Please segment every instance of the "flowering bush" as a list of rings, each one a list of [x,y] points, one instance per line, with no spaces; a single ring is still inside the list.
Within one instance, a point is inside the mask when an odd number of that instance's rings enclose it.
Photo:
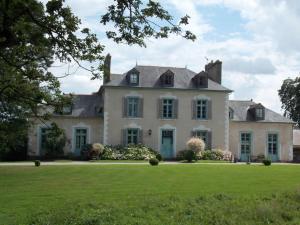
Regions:
[[[232,159],[232,155],[233,157],[232,152],[228,151],[223,151],[223,160],[227,161],[231,161]]]
[[[148,160],[152,158],[155,158],[157,153],[155,151],[148,147],[143,145],[129,145],[128,147],[112,146],[105,146],[103,152],[100,156],[101,159],[112,160]]]
[[[199,138],[195,137],[191,137],[193,138],[190,138],[186,144],[187,146],[187,150],[191,150],[195,152],[196,153],[200,153],[198,152],[204,151],[205,147],[205,144],[203,140]]]

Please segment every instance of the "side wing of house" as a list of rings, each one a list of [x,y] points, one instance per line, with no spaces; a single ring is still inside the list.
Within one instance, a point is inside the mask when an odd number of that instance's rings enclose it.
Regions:
[[[230,149],[234,154],[237,159],[242,161],[255,160],[257,157],[262,155],[274,161],[291,161],[293,158],[293,122],[290,120],[266,108],[260,104],[257,104],[251,101],[229,101],[230,110],[229,135]]]
[[[28,133],[28,155],[32,157],[41,156],[45,155],[45,148],[44,144],[47,137],[47,130],[50,126],[52,122],[55,122],[58,126],[64,130],[66,137],[66,143],[64,150],[65,155],[70,154],[76,156],[80,156],[80,151],[82,146],[89,143],[103,143],[103,120],[102,113],[103,107],[101,99],[101,96],[93,94],[94,95],[75,95],[72,107],[68,112],[62,115],[54,114],[49,121],[41,121],[37,119],[32,120],[33,123]]]

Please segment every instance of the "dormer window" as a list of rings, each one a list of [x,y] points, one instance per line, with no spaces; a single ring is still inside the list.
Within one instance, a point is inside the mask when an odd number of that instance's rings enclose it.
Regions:
[[[263,119],[264,115],[264,114],[263,110],[264,112],[263,108],[256,108],[255,110],[255,114],[257,119]]]
[[[174,86],[174,73],[172,71],[168,70],[166,72],[162,74],[160,78],[161,82],[161,85],[166,87],[170,87]]]
[[[72,113],[72,106],[70,105],[66,105],[68,106],[63,106],[62,114],[64,115],[68,115]]]
[[[127,73],[126,77],[127,83],[128,84],[134,86],[139,85],[139,71],[135,68],[134,68],[128,72]]]
[[[133,73],[131,74],[130,75],[130,83],[133,84],[138,84],[138,74]]]
[[[200,72],[201,73],[195,75],[192,79],[193,84],[195,88],[207,88],[208,84],[208,81],[207,74],[204,71]]]

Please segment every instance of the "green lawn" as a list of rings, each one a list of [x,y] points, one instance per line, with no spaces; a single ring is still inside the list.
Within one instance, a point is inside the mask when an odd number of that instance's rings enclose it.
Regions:
[[[249,165],[207,165],[199,163],[195,165],[185,164],[152,166],[146,165],[106,165],[58,166],[24,167],[18,166],[0,167],[0,224],[51,224],[55,225],[64,224],[108,224],[120,224],[124,225],[137,224],[206,224],[240,224],[300,224],[300,166],[274,166],[269,167]]]

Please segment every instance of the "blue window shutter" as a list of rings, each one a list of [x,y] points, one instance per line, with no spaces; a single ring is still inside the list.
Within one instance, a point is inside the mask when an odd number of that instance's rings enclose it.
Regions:
[[[163,118],[163,99],[158,99],[157,108],[157,112],[158,118]]]
[[[197,105],[197,100],[192,100],[191,103],[191,109],[192,115],[192,119],[195,120],[197,119],[197,107],[196,103]]]
[[[128,101],[126,100],[129,100],[125,97],[123,97],[123,117],[128,117],[128,113],[127,115],[128,111],[127,113],[128,109]]]
[[[127,146],[128,142],[127,144],[128,139],[127,141],[128,137],[127,129],[122,129],[121,132],[121,136],[122,144],[123,146]]]
[[[142,118],[143,116],[143,98],[139,98],[138,101],[138,117]]]
[[[174,99],[173,102],[173,118],[176,119],[178,118],[178,99]]]
[[[206,146],[207,144],[206,149],[211,150],[212,146],[212,132],[211,131],[207,131],[207,141]]]
[[[211,100],[207,100],[207,119],[210,120],[212,119],[212,104]]]
[[[138,144],[143,144],[143,130],[142,129],[138,129]]]

